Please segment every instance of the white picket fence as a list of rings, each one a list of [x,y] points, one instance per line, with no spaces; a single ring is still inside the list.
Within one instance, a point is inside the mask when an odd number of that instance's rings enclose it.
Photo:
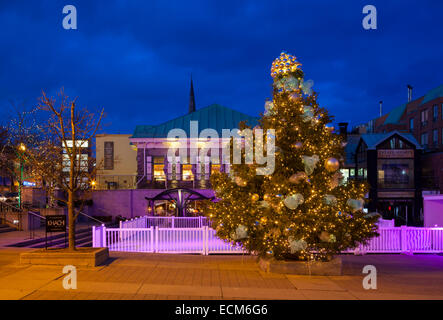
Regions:
[[[209,226],[209,220],[205,217],[200,216],[198,217],[167,217],[145,216],[135,218],[125,221],[120,221],[120,228],[148,228],[152,227],[167,228],[200,228],[205,226]]]
[[[110,251],[137,252],[176,253],[197,253],[205,255],[216,253],[244,253],[243,249],[239,246],[233,245],[216,237],[216,231],[206,226],[199,228],[161,228],[157,227],[143,228],[106,228],[105,226],[97,227],[93,226],[93,247],[108,247]]]
[[[110,251],[139,252],[180,253],[199,253],[205,255],[213,253],[244,253],[241,247],[233,245],[216,237],[216,231],[208,226],[209,220],[203,217],[155,217],[145,216],[120,223],[120,228],[93,227],[93,247],[108,247]],[[379,232],[380,236],[372,239],[367,245],[361,245],[357,248],[346,251],[348,253],[401,253],[405,252],[420,253],[443,253],[443,228],[395,227],[387,227],[379,226]]]
[[[357,250],[361,252],[372,253],[401,253],[405,252],[420,253],[439,253],[443,252],[443,228],[432,228],[414,227],[400,226],[402,227],[379,228],[379,237],[372,238],[367,245],[358,247]]]

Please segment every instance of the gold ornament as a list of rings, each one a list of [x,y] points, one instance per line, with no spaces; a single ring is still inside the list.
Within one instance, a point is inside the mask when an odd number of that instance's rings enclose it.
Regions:
[[[265,194],[263,198],[265,202],[266,200],[268,203],[271,199],[271,196],[269,194]]]
[[[258,194],[254,194],[251,196],[251,200],[254,202],[258,201],[259,199],[259,195]]]
[[[265,224],[267,223],[267,218],[266,217],[262,217],[260,220],[260,223]]]
[[[291,55],[284,52],[282,52],[278,58],[273,61],[271,69],[271,75],[274,79],[275,78],[279,75],[286,75],[297,70],[298,66],[302,66],[301,65],[297,60],[296,62],[296,57]]]
[[[333,132],[335,128],[334,127],[333,125],[327,124],[325,126],[326,130],[328,130],[331,134]]]
[[[326,170],[330,172],[334,172],[338,170],[339,168],[339,161],[335,158],[328,158],[325,162],[325,166]]]
[[[292,143],[291,147],[296,149],[300,149],[303,145],[302,142],[297,142],[293,144]]]

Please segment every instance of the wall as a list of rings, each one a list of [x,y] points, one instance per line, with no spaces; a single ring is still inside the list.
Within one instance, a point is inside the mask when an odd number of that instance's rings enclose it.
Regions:
[[[96,136],[96,162],[98,167],[97,174],[98,189],[107,189],[107,185],[104,181],[114,181],[126,188],[134,187],[133,182],[137,173],[137,160],[136,162],[137,152],[135,147],[131,145],[129,140],[130,134],[100,134]],[[114,170],[103,170],[104,160],[104,142],[114,142]]]
[[[92,193],[93,205],[88,212],[89,215],[98,216],[111,216],[115,217],[119,215],[126,218],[132,218],[138,216],[142,216],[147,214],[148,201],[144,197],[152,197],[164,191],[164,189],[135,189],[131,190],[97,190]],[[208,197],[212,197],[215,193],[211,190],[194,190]]]
[[[429,195],[423,197],[424,217],[424,227],[443,227],[443,195]]]

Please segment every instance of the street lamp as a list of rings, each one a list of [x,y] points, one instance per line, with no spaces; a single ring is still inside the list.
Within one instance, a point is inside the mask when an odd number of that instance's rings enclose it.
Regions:
[[[92,187],[93,191],[95,188],[96,184],[97,184],[95,180],[92,180],[90,183]]]

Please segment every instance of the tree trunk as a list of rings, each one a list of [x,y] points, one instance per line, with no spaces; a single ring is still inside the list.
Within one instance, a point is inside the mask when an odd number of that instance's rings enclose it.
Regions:
[[[68,226],[69,234],[68,232],[69,238],[69,250],[75,251],[75,222],[74,217],[74,195],[73,193],[70,189],[68,192]]]

